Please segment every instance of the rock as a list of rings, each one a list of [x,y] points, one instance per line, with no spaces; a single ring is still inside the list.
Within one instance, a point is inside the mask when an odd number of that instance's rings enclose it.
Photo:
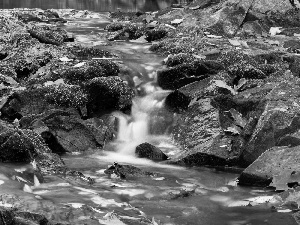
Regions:
[[[181,113],[187,110],[190,102],[191,101],[191,97],[184,94],[178,90],[175,90],[167,96],[165,100],[165,104],[168,110],[172,112],[179,113]]]
[[[224,4],[224,6],[219,10],[205,18],[204,19],[206,20],[201,22],[206,25],[206,27],[212,34],[229,36],[234,36],[240,28],[243,23],[247,13],[252,5],[253,1],[235,1],[233,4],[229,5]]]
[[[178,53],[180,54],[170,55],[165,59],[165,63],[168,67],[172,67],[177,65],[185,63],[189,63],[196,60],[196,59],[192,54],[180,53]]]
[[[225,113],[212,106],[210,98],[201,98],[191,103],[186,112],[182,113],[175,126],[172,132],[175,141],[186,150],[171,159],[174,163],[189,165],[195,165],[200,166],[205,165],[216,166],[235,165],[238,163],[241,152],[245,143],[245,141],[242,136],[238,135],[236,136],[224,133],[224,131],[232,122],[229,117],[221,116]]]
[[[62,31],[63,30],[54,30],[47,26],[39,26],[36,25],[29,27],[28,31],[32,37],[37,39],[42,43],[55,45],[59,45],[63,44],[64,40],[68,38],[67,35],[67,33]]]
[[[118,40],[134,40],[139,38],[142,36],[143,36],[145,28],[137,25],[135,24],[127,24],[121,29],[123,30],[120,30],[110,33],[108,39],[109,41]]]
[[[260,156],[250,165],[243,171],[239,178],[239,184],[243,185],[260,186],[265,187],[269,185],[276,176],[280,176],[282,174],[286,174],[286,172],[290,172],[290,175],[293,171],[296,173],[300,172],[299,163],[300,158],[299,155],[300,150],[298,146],[291,148],[285,146],[283,147],[275,147],[271,148],[266,151]],[[287,189],[287,182],[286,187]]]
[[[206,61],[195,61],[191,63],[182,64],[169,68],[158,71],[157,76],[157,81],[158,85],[164,89],[169,89],[174,90],[179,88],[187,84],[200,80],[204,79],[210,75],[218,73],[223,67],[219,62],[213,61],[208,60]]]
[[[157,28],[159,29],[154,29],[146,31],[145,35],[146,37],[145,39],[149,42],[155,41],[163,38],[168,34],[168,31],[161,28]]]
[[[8,209],[4,207],[0,207],[0,221],[1,221],[3,225],[13,225],[14,223],[14,216],[13,211]]]
[[[82,66],[78,66],[76,67],[72,64],[71,64],[67,66],[62,66],[61,68],[55,69],[54,70],[51,75],[51,78],[55,80],[62,78],[66,79],[68,83],[75,84],[82,84],[82,82],[87,81],[88,81],[94,78],[99,77],[117,76],[119,72],[119,68],[117,64],[116,64],[110,60],[103,59],[101,60],[92,60],[84,61],[82,62]]]
[[[86,83],[86,90],[88,94],[88,105],[87,103],[88,116],[91,117],[95,114],[99,113],[102,114],[106,112],[110,112],[114,110],[120,110],[129,109],[131,105],[131,101],[134,95],[132,89],[124,82],[120,78],[115,76],[109,77],[98,77],[93,79]]]
[[[168,158],[168,156],[163,153],[160,149],[146,142],[137,146],[135,151],[135,155],[140,158],[146,158],[157,161],[167,160]]]
[[[144,171],[136,167],[129,165],[121,165],[117,163],[115,163],[103,172],[106,174],[111,175],[113,174],[123,179],[134,177],[144,177],[157,176],[157,174],[152,172]]]
[[[242,155],[243,160],[247,166],[248,165],[255,161],[262,153],[268,149],[278,145],[279,140],[288,134],[294,133],[298,130],[300,126],[299,121],[299,115],[300,103],[298,99],[298,91],[300,83],[298,79],[287,79],[287,81],[279,83],[260,101],[263,103],[263,111],[260,117],[257,125]]]
[[[105,50],[95,47],[88,47],[77,45],[70,47],[69,51],[77,57],[82,60],[89,60],[93,58],[111,58],[116,56]]]
[[[53,113],[41,119],[45,125],[49,128],[49,131],[55,138],[52,143],[55,145],[59,144],[65,152],[82,152],[86,151],[90,149],[95,149],[99,147],[103,147],[105,139],[104,134],[101,139],[99,137],[96,139],[93,133],[86,124],[83,120],[74,115],[70,114],[65,115],[57,113]],[[104,130],[100,130],[101,133],[106,131]],[[41,136],[45,136],[44,131]],[[99,144],[97,140],[101,141]]]
[[[0,158],[2,162],[29,162],[33,160],[38,154],[51,152],[44,142],[42,138],[37,134],[30,130],[24,130],[16,128],[12,128],[6,125],[1,125],[4,132],[1,133],[0,140],[0,148],[1,156]]]

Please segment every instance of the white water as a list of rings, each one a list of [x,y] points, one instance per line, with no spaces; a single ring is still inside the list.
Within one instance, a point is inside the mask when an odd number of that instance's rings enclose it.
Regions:
[[[165,91],[149,83],[145,85],[146,96],[142,97],[136,97],[133,101],[131,112],[131,115],[126,115],[120,112],[113,113],[118,119],[117,149],[118,153],[122,155],[127,155],[134,156],[135,147],[140,144],[146,142],[151,142],[151,140],[156,139],[155,134],[151,134],[149,131],[150,129],[152,113],[159,110],[164,107],[165,98],[169,93],[169,91]]]

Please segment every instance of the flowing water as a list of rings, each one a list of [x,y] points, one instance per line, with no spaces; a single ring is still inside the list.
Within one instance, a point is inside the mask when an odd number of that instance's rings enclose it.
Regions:
[[[170,139],[169,134],[172,124],[173,114],[167,112],[164,108],[164,99],[168,92],[160,89],[155,83],[155,71],[161,67],[162,58],[150,52],[148,44],[139,44],[127,42],[117,42],[110,46],[106,46],[106,48],[120,55],[125,65],[133,69],[132,85],[139,89],[140,94],[133,101],[131,116],[117,112],[112,113],[118,118],[118,134],[116,140],[108,145],[102,150],[92,155],[67,155],[62,157],[69,168],[80,171],[96,180],[95,185],[91,186],[67,179],[54,176],[45,177],[45,183],[40,184],[35,180],[26,183],[23,179],[28,179],[23,175],[32,169],[32,165],[16,164],[0,164],[0,188],[1,192],[0,205],[11,206],[18,203],[9,194],[17,195],[24,202],[21,208],[44,214],[56,220],[73,224],[109,224],[113,225],[124,224],[204,225],[231,225],[296,224],[288,213],[271,212],[270,206],[277,204],[277,199],[273,197],[274,193],[268,190],[237,186],[236,181],[238,174],[224,172],[207,168],[188,168],[157,163],[144,159],[139,159],[134,156],[134,150],[137,145],[144,142],[149,142],[161,148],[169,155],[176,154],[177,148]],[[130,164],[151,172],[159,173],[158,177],[122,179],[104,174],[104,170],[114,162]],[[76,33],[78,40],[86,44],[95,45],[97,38],[87,40],[84,34],[93,31],[99,32],[109,21],[89,20],[73,21],[65,28]]]
[[[100,12],[116,11],[120,9],[127,11],[155,11],[169,6],[173,3],[183,3],[186,1],[180,0],[0,0],[0,8],[7,8],[5,9],[13,8],[37,8],[48,9],[52,8],[57,9],[61,9],[66,8],[84,10],[90,10]]]

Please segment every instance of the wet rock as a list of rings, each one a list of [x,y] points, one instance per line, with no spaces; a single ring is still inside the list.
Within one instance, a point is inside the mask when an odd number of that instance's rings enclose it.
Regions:
[[[25,130],[17,128],[14,128],[9,125],[2,123],[1,126],[3,131],[0,137],[0,142],[1,162],[29,162],[35,158],[38,154],[51,152],[44,142],[42,138],[37,134],[30,130]]]
[[[110,24],[105,27],[105,31],[106,30],[109,32],[113,32],[121,30],[124,28],[125,24],[118,22],[114,22]]]
[[[196,60],[196,59],[193,55],[184,53],[178,53],[180,54],[170,55],[165,59],[165,63],[168,67],[172,67],[177,65],[185,63],[189,63]]]
[[[80,59],[85,60],[91,59],[94,58],[110,58],[115,57],[113,54],[108,51],[99,48],[93,47],[86,47],[78,45],[74,45],[76,46],[72,46],[69,50],[70,52]]]
[[[13,211],[4,207],[0,207],[0,218],[1,224],[6,225],[11,225],[15,224],[14,221],[14,216]]]
[[[163,38],[168,34],[168,31],[160,28],[161,29],[157,28],[159,29],[154,29],[146,31],[145,35],[146,37],[145,39],[149,42],[155,41]]]
[[[103,172],[106,174],[111,175],[113,174],[123,179],[135,177],[142,177],[157,176],[157,174],[155,173],[150,172],[142,170],[136,167],[129,165],[121,165],[117,163],[115,163]]]
[[[131,105],[131,101],[134,95],[132,89],[124,82],[120,78],[115,76],[109,77],[101,77],[95,78],[86,83],[86,90],[88,94],[88,103],[87,105],[88,115],[90,118],[94,114],[108,112],[113,110],[117,110],[128,109]]]
[[[87,127],[86,122],[74,115],[68,113],[66,114],[53,113],[41,119],[44,125],[48,128],[50,133],[54,136],[57,143],[63,148],[65,152],[82,152],[86,151],[90,149],[95,149],[98,147],[102,147],[106,137],[104,135],[96,139],[92,131]],[[100,132],[98,132],[99,136],[102,132],[105,132],[105,130],[102,131],[99,127]]]
[[[268,149],[278,145],[278,142],[280,139],[288,134],[296,132],[299,128],[299,115],[298,117],[300,103],[298,101],[298,95],[299,83],[298,79],[292,79],[289,81],[279,83],[274,87],[272,91],[267,94],[262,101],[262,106],[263,111],[260,117],[257,125],[242,155],[242,157],[246,165],[251,163],[257,159],[262,153]]]
[[[236,0],[233,4],[229,5],[225,5],[219,10],[211,15],[208,16],[203,23],[210,24],[207,27],[211,33],[219,35],[230,36],[234,36],[240,28],[243,23],[247,13],[252,5],[252,1],[245,1],[241,2]]]
[[[37,39],[42,43],[56,45],[61,45],[64,41],[64,40],[68,38],[66,33],[65,31],[56,29],[56,30],[47,26],[38,26],[34,25],[29,28],[28,31],[32,37]]]
[[[181,113],[188,109],[189,104],[191,100],[191,97],[184,94],[178,90],[175,90],[167,96],[165,100],[165,104],[168,110],[172,112],[179,113]]]
[[[286,147],[275,147],[271,148],[266,151],[260,156],[249,166],[243,171],[239,178],[239,184],[243,185],[262,186],[266,187],[273,181],[274,183],[276,177],[282,175],[287,176],[289,171],[290,176],[292,172],[297,173],[299,172],[299,159],[300,161],[299,152],[299,146],[291,148],[284,146]],[[286,182],[286,189],[288,184]],[[288,177],[285,178],[288,180]]]
[[[139,38],[144,34],[145,28],[141,26],[139,26],[135,24],[126,24],[126,26],[124,26],[122,30],[119,30],[115,32],[110,33],[108,39],[109,40],[111,41],[116,40],[134,40]]]
[[[170,89],[172,90],[177,89],[187,84],[206,78],[210,75],[218,73],[223,68],[221,64],[215,61],[211,61],[207,60],[208,61],[195,61],[191,63],[182,64],[169,68],[158,71],[157,75],[157,79],[158,85],[164,89]]]
[[[135,155],[140,158],[147,158],[156,161],[160,161],[167,160],[168,158],[168,156],[163,153],[160,149],[146,142],[137,146],[135,151]]]
[[[81,66],[72,65],[74,64],[68,66],[64,66],[61,68],[54,70],[51,75],[52,79],[57,79],[62,78],[66,79],[69,83],[74,84],[80,84],[85,81],[87,81],[96,77],[98,77],[117,76],[119,72],[119,68],[117,64],[116,64],[110,60],[107,60],[104,59],[100,60],[90,60],[82,62]]]

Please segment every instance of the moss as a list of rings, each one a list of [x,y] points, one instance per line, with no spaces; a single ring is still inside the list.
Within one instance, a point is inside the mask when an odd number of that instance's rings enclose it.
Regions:
[[[65,79],[67,83],[72,84],[80,84],[83,82],[87,81],[96,77],[100,77],[117,76],[119,72],[119,67],[117,64],[110,60],[102,59],[104,60],[91,60],[85,61],[85,64],[80,67],[74,67],[73,65],[63,66],[53,71],[52,72],[51,76],[51,80],[56,80],[61,78]]]
[[[167,36],[168,32],[168,31],[162,28],[157,28],[159,29],[154,29],[146,31],[145,35],[146,37],[145,39],[149,42],[155,41],[163,38]]]
[[[45,90],[45,97],[47,102],[63,107],[73,107],[77,108],[86,104],[87,102],[87,96],[79,86],[71,85],[62,84],[58,85],[51,85],[46,87]]]
[[[119,110],[127,108],[131,105],[132,97],[133,99],[134,94],[133,90],[120,78],[116,76],[112,76],[110,77],[100,77],[94,78],[85,84],[85,88],[88,94],[88,102],[87,106],[88,108],[89,114],[94,113],[113,110]]]
[[[70,48],[69,49],[70,53],[74,54],[77,57],[81,59],[90,59],[95,57],[100,58],[107,57],[105,58],[110,58],[116,56],[108,52],[108,51],[93,47],[86,47],[78,45],[77,46],[73,46]]]
[[[262,79],[266,77],[266,74],[256,67],[244,61],[240,61],[242,62],[236,63],[228,67],[227,71],[233,78],[238,79],[242,78],[253,79]]]
[[[112,41],[115,40],[125,40],[127,39],[132,40],[137,39],[143,35],[145,31],[145,27],[143,26],[139,26],[135,24],[131,24],[131,23],[129,24],[125,24],[127,25],[123,27],[123,29],[118,31],[109,33],[108,40]]]
[[[124,24],[123,24],[119,22],[116,22],[112,23],[106,26],[105,29],[106,30],[109,32],[113,32],[121,30],[124,28]]]
[[[197,59],[191,54],[184,53],[180,53],[175,55],[170,55],[167,60],[166,63],[166,64],[168,67],[172,67],[177,65],[185,63],[189,63]]]
[[[222,52],[218,59],[225,67],[229,67],[230,65],[239,63],[240,62],[246,63],[253,66],[256,66],[257,64],[256,60],[252,57],[246,54],[241,51],[237,50],[232,50],[230,51]]]

